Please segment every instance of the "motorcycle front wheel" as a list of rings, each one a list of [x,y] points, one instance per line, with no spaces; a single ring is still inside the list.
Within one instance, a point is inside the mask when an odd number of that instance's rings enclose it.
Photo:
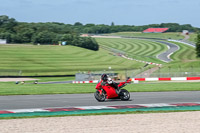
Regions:
[[[121,89],[120,93],[119,96],[120,94],[120,99],[123,101],[128,101],[130,98],[130,93],[125,89]]]
[[[96,100],[100,102],[104,102],[106,98],[106,96],[104,92],[103,91],[100,95],[100,92],[97,90],[94,94]]]

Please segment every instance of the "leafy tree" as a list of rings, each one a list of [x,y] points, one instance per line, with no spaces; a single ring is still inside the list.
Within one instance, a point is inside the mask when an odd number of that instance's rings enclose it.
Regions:
[[[17,25],[17,21],[13,18],[9,18],[9,17],[5,15],[1,15],[3,16],[0,16],[0,28],[3,28],[5,32],[9,31],[13,31],[13,27]]]
[[[197,36],[196,47],[196,53],[198,58],[200,58],[200,32]]]
[[[44,31],[43,32],[39,32],[39,33],[33,36],[32,41],[32,42],[36,44],[36,43],[47,44],[52,44],[53,42],[53,38],[56,38],[56,34],[52,32]]]
[[[26,24],[20,23],[22,24],[17,24],[19,25],[15,26],[14,31],[16,36],[14,37],[18,36],[20,38],[16,40],[18,40],[17,43],[30,43],[33,35],[35,32],[33,28]]]
[[[86,24],[85,27],[94,27],[96,25],[94,24]]]
[[[83,24],[79,22],[77,22],[73,25],[76,26],[82,26]]]
[[[111,26],[114,26],[115,25],[113,21],[111,24]]]
[[[60,39],[59,41],[67,41],[67,44],[71,45],[75,45],[76,44],[72,41],[76,41],[77,37],[76,36],[78,35],[74,34],[63,34]]]
[[[0,33],[0,39],[6,39],[7,40],[7,44],[8,43],[12,42],[11,37],[12,34],[9,32],[2,32],[4,33]]]
[[[90,37],[84,37],[86,38],[81,38],[81,47],[82,47],[93,50],[97,51],[99,48],[99,46],[95,39]]]

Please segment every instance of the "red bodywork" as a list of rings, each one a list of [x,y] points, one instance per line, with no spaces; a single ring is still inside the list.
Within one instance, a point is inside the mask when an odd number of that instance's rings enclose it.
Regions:
[[[100,92],[100,95],[102,93],[102,89],[106,91],[107,97],[107,99],[115,98],[119,96],[116,92],[116,91],[114,87],[109,85],[110,84],[107,84],[104,86],[101,85],[102,81],[101,81],[96,85],[96,89]],[[125,82],[120,82],[118,85],[119,88],[122,88],[120,87],[127,83],[130,83],[131,81],[131,79],[130,79]]]

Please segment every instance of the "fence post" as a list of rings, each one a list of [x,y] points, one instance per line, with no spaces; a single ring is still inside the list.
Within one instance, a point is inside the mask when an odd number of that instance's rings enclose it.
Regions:
[[[169,68],[168,72],[169,78],[171,75],[171,71],[170,73],[171,67],[169,65],[168,70]]]
[[[179,67],[178,73],[179,71],[180,76],[184,76],[182,75],[181,66],[179,64],[178,69]]]
[[[189,76],[193,76],[193,66],[191,66],[191,75]]]
[[[22,73],[22,72],[20,69],[19,74],[20,77]]]
[[[126,80],[128,76],[127,75],[127,69],[125,69],[125,78]]]

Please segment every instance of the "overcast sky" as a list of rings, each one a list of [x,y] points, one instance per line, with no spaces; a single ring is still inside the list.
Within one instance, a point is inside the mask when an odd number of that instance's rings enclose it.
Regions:
[[[20,22],[59,22],[67,24],[73,24],[76,22],[80,22],[84,24],[90,23],[99,24],[106,24],[110,25],[112,21],[117,25],[141,25],[152,24],[169,23],[190,24],[196,27],[200,27],[200,0],[0,0],[0,15],[6,15],[15,19]]]

